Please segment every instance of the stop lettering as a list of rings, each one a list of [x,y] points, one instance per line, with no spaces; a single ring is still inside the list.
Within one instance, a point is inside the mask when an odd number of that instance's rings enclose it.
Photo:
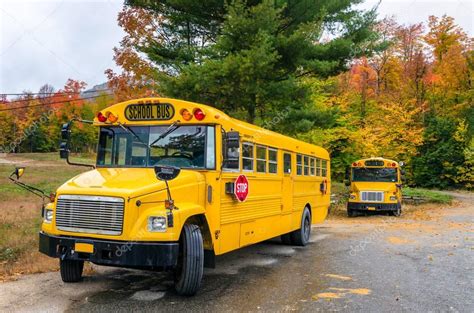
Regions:
[[[245,175],[239,175],[235,181],[234,186],[234,194],[237,199],[242,202],[245,201],[248,195],[249,189],[249,184],[247,179]]]

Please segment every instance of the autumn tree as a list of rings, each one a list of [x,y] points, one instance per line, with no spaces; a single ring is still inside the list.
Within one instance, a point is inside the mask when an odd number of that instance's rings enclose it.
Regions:
[[[345,69],[348,61],[366,51],[374,35],[371,29],[375,16],[373,11],[362,12],[352,8],[358,1],[347,0],[341,1],[255,1],[249,2],[238,0],[225,3],[221,1],[153,1],[127,1],[129,6],[146,10],[155,16],[156,32],[149,37],[144,36],[134,44],[135,51],[144,53],[154,66],[158,81],[158,90],[165,95],[214,105],[237,117],[253,122],[261,123],[283,110],[291,111],[289,116],[302,116],[297,111],[309,111],[310,117],[313,107],[307,107],[308,91],[301,82],[302,77],[312,75],[327,77],[339,73]],[[311,128],[311,118],[305,117],[303,121]]]
[[[161,40],[156,37],[156,31],[159,27],[160,17],[147,10],[140,8],[126,6],[118,16],[118,25],[122,27],[126,34],[122,40],[119,47],[113,48],[114,56],[113,58],[117,65],[121,67],[122,73],[116,73],[111,69],[107,69],[105,73],[108,79],[108,86],[113,92],[115,96],[115,100],[118,102],[140,97],[157,95],[155,91],[155,78],[153,67],[149,61],[145,60],[134,47],[142,45],[147,41]]]

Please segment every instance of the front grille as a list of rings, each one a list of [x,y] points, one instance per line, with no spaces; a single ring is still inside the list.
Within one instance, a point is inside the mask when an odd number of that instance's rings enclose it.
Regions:
[[[384,194],[383,192],[369,191],[362,191],[361,194],[361,199],[362,201],[377,202],[383,202],[384,200]]]
[[[122,233],[124,209],[124,200],[121,198],[97,196],[69,195],[59,195],[56,207],[56,225],[59,230],[74,232],[114,235],[119,235]]]

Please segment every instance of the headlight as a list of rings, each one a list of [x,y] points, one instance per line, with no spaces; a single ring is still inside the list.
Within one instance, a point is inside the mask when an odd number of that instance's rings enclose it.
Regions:
[[[390,196],[390,200],[393,201],[397,200],[397,197],[395,196]]]
[[[45,211],[44,218],[44,222],[47,223],[51,223],[51,222],[53,218],[53,210],[47,209]]]
[[[348,197],[352,200],[356,199],[356,195],[352,194]]]
[[[162,216],[150,216],[148,219],[148,231],[153,232],[165,232],[166,230],[167,225],[166,222],[166,218]]]

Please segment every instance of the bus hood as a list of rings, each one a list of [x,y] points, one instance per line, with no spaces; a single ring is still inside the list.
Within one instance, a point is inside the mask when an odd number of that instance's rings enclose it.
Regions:
[[[131,197],[137,197],[149,193],[164,190],[166,187],[164,182],[157,179],[153,168],[100,168],[80,174],[71,179],[57,189],[57,195],[65,194],[88,195],[113,196],[126,198]],[[201,182],[204,182],[204,175],[198,172],[190,170],[182,170],[177,178],[169,182],[170,189],[177,188],[184,185],[197,185]]]
[[[396,187],[395,182],[352,182],[352,188],[351,188],[353,192],[368,191],[378,191],[391,192],[396,191]]]

